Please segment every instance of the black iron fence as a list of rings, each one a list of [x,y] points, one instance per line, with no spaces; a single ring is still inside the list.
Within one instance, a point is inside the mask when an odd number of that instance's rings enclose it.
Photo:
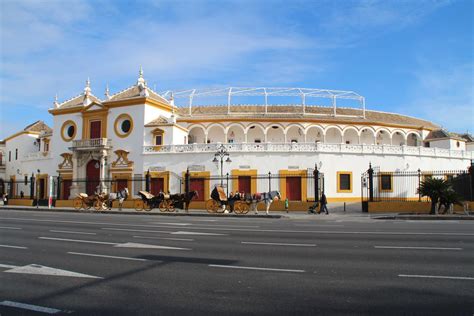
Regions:
[[[117,192],[126,187],[133,196],[137,196],[139,191],[146,191],[156,194],[161,191],[172,193],[184,193],[193,190],[199,191],[201,199],[207,198],[214,187],[222,186],[228,195],[233,192],[242,192],[249,193],[266,192],[276,190],[284,193],[284,196],[293,201],[318,201],[324,190],[324,174],[317,170],[309,169],[305,171],[290,171],[286,174],[274,174],[270,172],[263,174],[244,173],[237,175],[226,174],[222,176],[212,175],[204,175],[200,172],[189,171],[181,173],[183,176],[170,172],[153,172],[143,175],[139,174],[122,176],[114,176],[113,178],[97,179],[86,178],[82,179],[72,179],[68,177],[55,176],[51,177],[26,177],[21,180],[10,181],[4,183],[4,189],[10,199],[32,199],[34,205],[48,205],[48,201],[51,195],[52,200],[65,200],[74,198],[76,193],[97,194],[104,191]]]
[[[453,170],[431,171],[424,170],[410,171],[385,171],[375,170],[369,165],[369,169],[361,175],[361,194],[364,209],[364,202],[391,201],[429,201],[429,197],[424,197],[417,191],[421,184],[426,178],[436,178],[450,181],[453,189],[466,201],[474,201],[474,180],[473,173],[474,169],[472,166],[467,170]]]

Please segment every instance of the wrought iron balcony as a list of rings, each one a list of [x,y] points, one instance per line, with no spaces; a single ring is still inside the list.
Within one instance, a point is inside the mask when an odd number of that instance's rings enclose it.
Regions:
[[[103,149],[107,149],[111,148],[111,140],[106,138],[96,138],[98,139],[93,139],[77,140],[73,141],[72,145],[71,150],[90,150]]]

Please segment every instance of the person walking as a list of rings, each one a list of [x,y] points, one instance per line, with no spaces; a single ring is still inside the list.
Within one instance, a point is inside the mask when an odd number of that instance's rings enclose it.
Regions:
[[[320,213],[324,211],[327,216],[329,213],[327,207],[327,199],[325,194],[323,191],[323,195],[322,193],[320,204],[321,203]]]

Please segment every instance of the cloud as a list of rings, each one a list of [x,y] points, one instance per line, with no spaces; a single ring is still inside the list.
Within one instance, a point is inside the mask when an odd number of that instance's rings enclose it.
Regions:
[[[427,63],[414,73],[417,80],[412,92],[412,101],[407,108],[413,115],[417,115],[428,119],[451,131],[462,133],[468,130],[472,133],[474,128],[474,93],[472,88],[474,85],[474,63],[453,64],[442,68],[430,66]]]

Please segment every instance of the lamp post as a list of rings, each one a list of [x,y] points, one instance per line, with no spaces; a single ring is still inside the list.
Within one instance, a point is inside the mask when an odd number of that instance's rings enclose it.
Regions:
[[[223,185],[223,166],[224,158],[226,157],[228,158],[224,161],[228,163],[232,162],[226,149],[224,145],[220,145],[220,146],[217,151],[214,155],[214,159],[211,161],[214,162],[217,166],[220,158],[220,166],[221,184],[221,188]]]

